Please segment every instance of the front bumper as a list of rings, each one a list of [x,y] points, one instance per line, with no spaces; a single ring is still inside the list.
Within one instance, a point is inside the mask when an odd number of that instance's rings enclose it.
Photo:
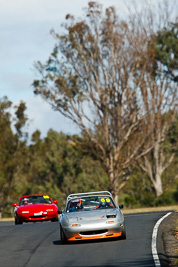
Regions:
[[[117,222],[109,224],[105,222],[106,223],[88,224],[79,226],[71,227],[64,227],[62,226],[64,234],[65,234],[67,241],[73,241],[98,239],[111,238],[121,237],[124,227],[124,223],[122,222]]]
[[[31,214],[32,215],[27,214],[29,215],[25,214],[26,215],[22,214],[17,214],[18,217],[20,221],[25,222],[30,222],[41,221],[45,221],[52,220],[56,218],[58,214],[56,213],[54,214],[41,214],[37,215]]]

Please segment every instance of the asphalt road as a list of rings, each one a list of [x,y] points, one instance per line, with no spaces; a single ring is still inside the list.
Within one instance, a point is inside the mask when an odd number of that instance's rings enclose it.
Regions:
[[[62,245],[60,239],[58,222],[29,223],[25,223],[22,225],[14,225],[14,222],[0,222],[0,267],[64,267],[75,267],[97,267],[104,267],[109,266],[116,267],[141,267],[139,266],[148,267],[154,266],[154,262],[151,250],[151,239],[154,225],[166,212],[154,212],[150,213],[144,213],[125,215],[127,238],[126,240],[114,240],[96,241],[73,243]]]

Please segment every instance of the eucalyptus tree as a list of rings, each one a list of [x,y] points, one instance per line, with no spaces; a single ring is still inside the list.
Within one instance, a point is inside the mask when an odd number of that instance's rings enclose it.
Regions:
[[[175,120],[178,113],[178,98],[177,75],[177,69],[178,65],[177,58],[177,48],[178,44],[177,39],[178,30],[177,25],[177,17],[172,18],[172,22],[170,24],[171,12],[171,6],[167,6],[169,2],[164,1],[164,3],[156,13],[150,9],[149,12],[149,17],[144,16],[137,18],[136,23],[145,25],[145,30],[150,39],[148,39],[146,52],[142,59],[138,65],[138,74],[134,77],[140,78],[140,72],[142,72],[142,65],[148,56],[150,61],[145,72],[144,77],[140,84],[142,104],[147,114],[146,120],[149,125],[150,140],[149,141],[152,146],[150,153],[145,154],[140,158],[138,160],[139,165],[143,171],[147,174],[150,180],[156,196],[160,196],[163,192],[162,176],[164,171],[168,168],[173,161],[175,154],[175,146],[168,150],[166,148],[167,138],[170,133],[170,127]],[[156,28],[156,20],[160,21],[159,24]]]
[[[85,16],[81,19],[76,19],[71,14],[66,15],[66,23],[63,24],[64,32],[60,34],[52,30],[51,32],[56,40],[56,44],[49,58],[45,63],[37,62],[35,66],[40,78],[33,82],[34,89],[34,93],[41,96],[51,105],[53,109],[59,112],[72,121],[79,127],[87,143],[85,143],[100,161],[109,179],[109,184],[108,188],[112,192],[117,203],[118,191],[125,183],[129,177],[129,173],[134,162],[149,151],[154,144],[150,140],[150,130],[146,104],[147,99],[144,92],[147,88],[150,77],[145,77],[152,74],[147,70],[152,67],[152,57],[149,57],[147,47],[150,40],[150,35],[144,24],[139,24],[133,15],[125,20],[121,18],[114,7],[109,7],[104,10],[100,4],[95,2],[89,2],[88,6],[85,10]]]

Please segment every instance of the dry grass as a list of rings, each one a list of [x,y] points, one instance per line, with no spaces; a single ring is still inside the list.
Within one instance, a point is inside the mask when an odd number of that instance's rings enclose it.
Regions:
[[[3,221],[14,221],[14,217],[10,218],[0,218],[1,223]]]
[[[155,207],[145,208],[129,209],[124,209],[122,210],[124,214],[136,213],[149,212],[164,211],[173,211],[171,210],[178,212],[178,206],[168,206],[164,207]]]

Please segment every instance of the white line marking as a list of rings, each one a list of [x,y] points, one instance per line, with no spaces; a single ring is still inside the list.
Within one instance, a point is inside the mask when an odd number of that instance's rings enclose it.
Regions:
[[[152,253],[155,265],[157,267],[161,266],[160,263],[159,257],[158,257],[156,245],[157,239],[158,230],[159,226],[164,219],[172,213],[173,212],[170,212],[168,213],[164,216],[158,220],[154,227],[152,235]]]

